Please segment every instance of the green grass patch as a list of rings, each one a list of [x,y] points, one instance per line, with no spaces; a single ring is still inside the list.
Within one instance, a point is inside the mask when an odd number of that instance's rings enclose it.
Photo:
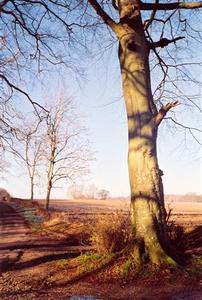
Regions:
[[[56,266],[61,267],[67,266],[70,262],[72,260],[69,258],[65,259],[61,259],[57,261],[56,262]]]
[[[172,266],[176,266],[177,265],[175,261],[169,256],[166,257],[166,262],[170,265]]]
[[[56,266],[61,267],[67,267],[72,270],[74,270],[75,274],[80,275],[81,275],[95,271],[95,272],[101,268],[106,266],[113,259],[114,255],[102,255],[95,253],[86,253],[75,258],[63,259],[59,260],[56,262]]]
[[[120,275],[122,276],[120,277],[124,276],[127,276],[130,272],[134,266],[134,260],[133,262],[132,258],[128,258],[128,259],[122,262],[120,266],[119,264],[115,269],[115,272]]]

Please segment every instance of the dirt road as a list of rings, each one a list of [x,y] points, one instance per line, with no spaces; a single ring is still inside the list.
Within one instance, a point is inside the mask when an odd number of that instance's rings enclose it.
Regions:
[[[31,290],[39,290],[36,295],[40,294],[40,290],[43,283],[50,274],[49,263],[56,262],[60,260],[75,257],[86,251],[87,247],[72,243],[68,240],[37,236],[32,234],[24,219],[11,205],[4,202],[0,202],[0,300],[7,299],[38,299],[39,296],[33,296]]]
[[[17,262],[20,258],[22,254],[21,245],[28,242],[29,240],[28,238],[29,230],[25,223],[24,219],[10,206],[3,202],[0,202],[0,273],[4,269],[6,265]]]

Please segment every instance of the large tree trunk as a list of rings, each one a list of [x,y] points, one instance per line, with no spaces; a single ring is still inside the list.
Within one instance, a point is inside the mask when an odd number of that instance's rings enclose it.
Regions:
[[[162,173],[159,169],[157,158],[156,143],[158,126],[156,120],[157,111],[153,101],[151,89],[149,66],[149,47],[146,41],[140,14],[139,10],[135,10],[133,14],[128,14],[127,7],[124,0],[119,2],[120,18],[119,28],[116,33],[120,43],[119,50],[119,56],[122,78],[123,91],[126,104],[128,123],[129,140],[128,157],[128,163],[131,193],[131,208],[134,243],[133,254],[135,259],[141,262],[145,257],[153,263],[157,264],[172,261],[168,254],[169,252],[168,239],[166,231],[166,213],[164,205],[164,197],[162,181],[161,177]]]

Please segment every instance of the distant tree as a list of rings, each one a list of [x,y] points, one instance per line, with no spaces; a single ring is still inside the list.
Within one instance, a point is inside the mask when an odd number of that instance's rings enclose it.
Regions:
[[[83,197],[89,199],[96,199],[96,198],[98,191],[98,187],[94,184],[90,184],[86,186],[85,185],[84,193]]]
[[[109,198],[109,191],[108,191],[104,189],[99,189],[101,190],[98,190],[96,197],[97,198],[101,200],[105,200],[105,199]]]
[[[98,189],[100,188],[93,184],[86,186],[85,190],[84,191],[84,196],[82,197],[89,199],[98,199],[102,200],[106,199],[109,195],[109,191],[108,191],[104,189]]]
[[[76,115],[73,106],[72,100],[61,98],[59,98],[54,105],[49,109],[49,113],[46,119],[46,138],[47,148],[45,153],[46,155],[45,159],[47,166],[47,182],[46,205],[46,209],[49,209],[49,204],[51,191],[57,182],[62,180],[73,181],[81,177],[88,172],[88,163],[91,157],[90,158],[89,142],[85,137],[86,129],[80,125],[80,117]]]
[[[71,185],[68,189],[68,194],[74,199],[81,199],[85,197],[84,195],[85,191],[84,193],[84,187],[85,189],[84,185],[80,185],[75,184]]]
[[[71,195],[73,199],[98,199],[103,200],[108,198],[109,196],[109,191],[108,191],[104,189],[99,189],[96,185],[92,184],[88,185],[80,185],[74,184],[70,186],[68,190],[69,194]]]

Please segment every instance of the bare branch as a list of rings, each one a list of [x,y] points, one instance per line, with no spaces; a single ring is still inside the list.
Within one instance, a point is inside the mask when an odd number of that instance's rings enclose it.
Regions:
[[[118,11],[118,7],[116,3],[116,0],[112,0],[112,5],[116,11],[117,9]]]
[[[167,103],[166,105],[163,105],[155,117],[155,121],[157,126],[159,125],[164,118],[168,111],[172,108],[176,107],[179,103],[178,101],[174,101],[174,102]]]
[[[0,78],[5,81],[12,90],[15,90],[19,92],[25,96],[26,96],[26,97],[32,105],[36,113],[37,113],[38,117],[40,117],[39,113],[37,109],[37,107],[38,107],[46,112],[48,112],[48,110],[37,102],[33,101],[27,92],[26,92],[9,81],[7,77],[6,77],[2,74],[0,74]]]
[[[185,129],[196,131],[200,133],[202,132],[202,130],[198,128],[190,126],[185,125],[175,120],[171,117],[167,117],[164,119],[169,120],[170,120],[177,125]]]
[[[153,22],[154,19],[157,11],[157,9],[154,9],[152,12],[150,17],[149,20],[148,19],[145,23],[145,27],[144,25],[145,29],[146,30],[147,30],[152,22]],[[159,0],[156,0],[155,4],[158,4],[159,2]]]
[[[198,139],[194,133],[194,131],[200,133],[202,133],[202,130],[198,128],[190,126],[185,125],[177,121],[171,117],[167,117],[164,119],[172,121],[174,123],[178,126],[181,127],[189,132],[193,139],[200,145],[202,145],[202,142]]]
[[[117,28],[117,23],[103,10],[99,3],[95,0],[88,0],[91,5],[97,14],[98,15],[99,15],[106,24],[114,31],[115,31],[116,26]]]
[[[0,6],[0,13],[3,8],[10,0],[3,0],[5,1],[1,1]]]
[[[176,41],[186,38],[183,35],[182,37],[178,37],[170,40],[171,39],[163,38],[161,39],[157,42],[149,43],[150,49],[152,49],[152,50],[158,47],[159,47],[163,48],[172,43],[176,43]]]
[[[192,9],[201,8],[202,6],[202,1],[198,1],[200,2],[182,2],[164,3],[145,3],[141,2],[140,9],[143,10],[168,10],[185,9]]]

